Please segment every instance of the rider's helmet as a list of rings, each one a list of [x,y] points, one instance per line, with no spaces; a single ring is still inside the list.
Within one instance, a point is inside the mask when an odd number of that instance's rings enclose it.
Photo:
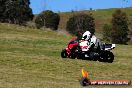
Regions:
[[[91,36],[91,33],[88,31],[86,31],[83,35],[82,40],[89,40]]]

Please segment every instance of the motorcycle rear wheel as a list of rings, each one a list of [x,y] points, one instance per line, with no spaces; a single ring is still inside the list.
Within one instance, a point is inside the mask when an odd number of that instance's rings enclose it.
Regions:
[[[114,59],[114,56],[112,52],[108,52],[108,56],[107,61],[108,63],[112,63]]]
[[[103,53],[102,51],[99,61],[101,62],[105,62],[112,63],[114,59],[114,56],[112,52],[108,51],[104,51]]]

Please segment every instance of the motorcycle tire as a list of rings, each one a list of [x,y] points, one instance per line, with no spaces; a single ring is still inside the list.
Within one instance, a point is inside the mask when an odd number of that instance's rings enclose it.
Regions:
[[[112,63],[114,59],[114,57],[113,53],[108,51],[104,51],[103,53],[102,51],[99,61],[101,62],[105,62]]]
[[[63,58],[67,58],[67,53],[65,49],[63,51],[62,49],[61,56]]]
[[[112,63],[114,59],[114,56],[112,52],[107,52],[108,57],[107,60],[108,63]]]

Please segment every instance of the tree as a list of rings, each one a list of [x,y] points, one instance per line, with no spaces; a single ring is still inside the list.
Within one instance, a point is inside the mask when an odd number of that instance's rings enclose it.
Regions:
[[[128,19],[126,13],[125,13],[118,9],[118,10],[115,11],[112,16],[113,16],[112,19],[112,28],[111,35],[111,39],[113,43],[126,44],[128,40],[129,40],[127,36],[128,36],[128,33],[127,32],[129,31],[128,26],[128,21],[127,23]]]
[[[108,42],[112,41],[111,40],[111,34],[112,26],[108,24],[105,24],[103,27],[103,40],[107,41]]]
[[[47,10],[42,12],[36,17],[35,21],[37,28],[40,28],[44,26],[44,27],[54,29],[52,30],[57,30],[58,28],[59,23],[60,19],[60,16],[56,13],[53,12],[49,10]]]
[[[69,19],[67,22],[66,29],[70,34],[77,35],[75,34],[79,31],[81,32],[90,31],[93,35],[95,31],[95,25],[94,18],[90,15],[82,13],[80,13],[75,15],[74,15],[70,18]]]
[[[3,14],[5,10],[5,2],[8,0],[0,0],[0,22],[3,22],[3,19],[5,19],[4,16],[4,14]]]
[[[30,3],[29,0],[4,0],[6,1],[2,3],[5,5],[1,6],[0,7],[2,7],[2,10],[0,11],[3,11],[2,16],[3,19],[1,19],[5,22],[19,24],[26,24],[24,23],[33,19],[32,9],[29,7]]]

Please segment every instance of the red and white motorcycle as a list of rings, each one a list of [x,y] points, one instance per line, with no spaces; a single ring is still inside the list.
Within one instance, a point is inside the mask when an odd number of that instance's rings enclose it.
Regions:
[[[73,39],[69,42],[67,47],[66,48],[62,50],[61,55],[62,58],[68,58],[66,57],[70,58],[75,59],[75,58],[80,59],[92,60],[97,61],[97,60],[103,62],[108,62],[112,63],[114,59],[114,56],[112,52],[110,51],[115,48],[115,44],[106,44],[98,45],[98,47],[96,48],[94,48],[94,43],[90,48],[88,42],[89,41],[82,40],[78,41],[78,40],[74,38],[75,39]]]

